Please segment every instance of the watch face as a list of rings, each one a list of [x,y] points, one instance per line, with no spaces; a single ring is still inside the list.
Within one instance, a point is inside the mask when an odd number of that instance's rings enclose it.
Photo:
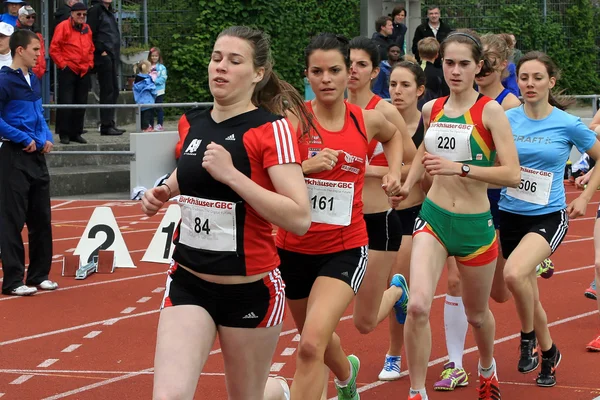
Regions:
[[[467,165],[463,165],[462,167],[462,171],[464,174],[468,174],[470,171],[470,167]]]

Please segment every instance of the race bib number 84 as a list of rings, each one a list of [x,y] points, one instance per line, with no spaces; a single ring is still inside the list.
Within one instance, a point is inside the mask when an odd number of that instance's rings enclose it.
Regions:
[[[311,218],[312,222],[322,223],[334,225],[346,226],[350,225],[352,213],[352,209],[354,193],[354,182],[345,182],[306,178],[305,180],[308,188],[311,211]]]
[[[234,252],[237,250],[236,231],[236,216],[235,214],[236,204],[232,202],[205,199],[182,195],[178,198],[181,209],[181,222],[179,242],[187,246],[197,249],[215,251]]]

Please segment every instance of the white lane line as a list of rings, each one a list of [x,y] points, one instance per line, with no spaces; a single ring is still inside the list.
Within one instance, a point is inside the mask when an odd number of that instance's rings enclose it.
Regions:
[[[33,377],[35,375],[21,375],[16,379],[11,382],[10,383],[10,384],[15,385],[19,385],[27,381]]]
[[[299,342],[301,337],[300,334],[296,334],[292,340],[292,342]]]
[[[65,249],[65,253],[71,253],[75,251],[77,249],[75,248],[71,248],[66,250]]]
[[[0,397],[3,397],[5,394],[6,393],[0,393]]]
[[[150,218],[151,217],[145,216],[139,219],[142,220],[146,220]]]
[[[125,309],[121,311],[121,314],[129,314],[133,312],[136,308],[137,307],[129,307],[125,308]]]
[[[82,344],[72,344],[62,350],[61,352],[69,353],[72,352],[82,346],[80,345]]]
[[[121,232],[121,234],[141,233],[144,232],[155,232],[156,228],[152,229],[148,229],[132,230]],[[75,236],[77,237],[73,237],[61,238],[53,239],[53,242],[67,241],[74,240],[80,240],[82,236]],[[24,242],[24,245],[29,245],[29,242]]]
[[[115,323],[119,321],[119,318],[114,318],[112,319],[106,320],[103,324],[103,325],[108,326],[114,325]]]
[[[50,366],[60,360],[58,359],[48,359],[38,365],[37,368],[46,368]]]
[[[281,370],[285,364],[286,363],[273,363],[270,369],[271,372],[277,372],[281,371]]]
[[[51,291],[38,291],[35,296],[45,295],[46,294],[76,289],[89,287],[99,285],[103,285],[113,283],[145,278],[150,277],[161,275],[166,275],[166,272],[160,272],[156,273],[153,273],[142,275],[116,279],[103,281],[99,282],[95,282],[84,284],[61,288]],[[19,299],[24,298],[21,296],[7,296],[0,299],[0,301],[7,301]]]
[[[137,299],[137,303],[144,303],[152,299],[151,297],[143,297],[138,300]]]
[[[293,355],[296,349],[297,348],[285,348],[281,354],[281,356],[289,356]]]
[[[55,255],[51,258],[54,259],[58,259],[63,257],[63,256],[62,254],[59,254]]]
[[[159,287],[157,288],[153,290],[152,289],[152,293],[160,293],[164,291],[166,289],[163,287]]]
[[[75,374],[98,375],[119,375],[128,374],[151,375],[154,373],[152,368],[142,371],[117,371],[89,370],[44,370],[32,369],[28,370],[14,369],[0,369],[0,374],[4,373],[7,374],[28,374],[36,376],[53,376],[53,374]],[[213,373],[207,372],[203,372],[202,375],[211,376],[224,376],[224,372]]]
[[[596,309],[595,311],[584,313],[559,320],[547,325],[551,327],[567,323],[579,319],[588,317],[599,313]],[[360,394],[361,393],[393,381],[377,381],[361,387],[357,390]],[[494,344],[502,343],[520,337],[520,333],[518,333],[495,340]],[[430,361],[427,366],[429,367],[444,363],[448,360],[447,356]],[[463,354],[468,354],[477,351],[477,347],[472,347],[465,350]],[[399,375],[403,377],[408,375],[408,371],[406,370]],[[338,396],[327,399],[330,400],[338,400]]]
[[[110,321],[116,322],[122,320],[144,316],[159,313],[159,310],[153,310],[144,312],[137,314],[133,314],[112,319],[106,320],[97,321],[85,324],[53,331],[43,333],[15,339],[2,342],[0,342],[0,346],[8,345],[22,342],[63,333],[86,328],[103,324],[105,324]]]
[[[84,336],[83,338],[89,339],[97,337],[98,335],[102,333],[102,331],[91,331],[91,332]]]
[[[153,367],[148,369],[131,373],[110,379],[99,382],[66,392],[62,393],[49,397],[42,399],[45,400],[57,400],[86,391],[90,390],[124,380],[144,374],[147,372],[153,371]]]
[[[53,206],[51,206],[52,211],[53,210],[66,205],[70,204],[74,202],[74,200],[70,200],[68,201],[67,201],[57,204]]]

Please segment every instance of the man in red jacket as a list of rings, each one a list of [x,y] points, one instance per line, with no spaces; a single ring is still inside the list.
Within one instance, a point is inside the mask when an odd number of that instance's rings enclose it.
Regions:
[[[18,10],[18,18],[16,28],[21,29],[27,29],[36,33],[40,41],[40,53],[35,67],[33,67],[32,71],[40,81],[45,74],[47,65],[46,64],[45,46],[42,34],[39,30],[34,28],[35,21],[37,16],[35,11],[30,5],[25,5]]]
[[[88,24],[86,24],[87,8],[83,3],[75,3],[71,9],[71,17],[57,25],[50,47],[50,55],[58,69],[58,104],[86,104],[90,85],[90,71],[94,65],[94,47],[92,39],[92,32]],[[85,114],[85,109],[58,109],[56,119],[56,130],[60,137],[60,143],[68,144],[72,141],[80,143],[88,143],[81,135],[83,129]]]

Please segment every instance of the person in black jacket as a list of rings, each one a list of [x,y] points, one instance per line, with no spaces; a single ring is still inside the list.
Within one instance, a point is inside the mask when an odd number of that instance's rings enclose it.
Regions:
[[[387,54],[388,48],[391,44],[395,44],[392,38],[393,31],[393,27],[392,20],[389,16],[382,16],[377,19],[375,23],[375,27],[376,31],[372,36],[371,40],[373,41],[378,48],[381,60],[387,59]]]
[[[93,42],[95,47],[94,59],[95,69],[98,79],[100,90],[100,104],[115,104],[119,96],[118,77],[118,64],[120,61],[120,34],[117,22],[113,12],[112,5],[113,0],[91,0],[91,7],[88,12],[87,22],[92,31]],[[101,130],[101,135],[121,135],[126,131],[117,128],[114,121],[115,113],[115,108],[100,108]]]
[[[392,38],[394,42],[400,45],[401,51],[401,56],[406,55],[406,48],[405,35],[407,31],[407,28],[405,24],[405,20],[407,15],[405,7],[402,5],[397,5],[393,10],[391,16],[393,24],[393,29]]]
[[[427,20],[416,28],[413,38],[412,51],[419,63],[420,59],[418,53],[418,44],[421,39],[428,37],[435,37],[439,43],[442,43],[443,41],[453,29],[447,24],[442,21],[440,17],[440,10],[438,6],[430,5],[427,10]],[[441,66],[441,61],[438,57],[436,61],[436,65]]]
[[[63,21],[68,19],[71,14],[71,8],[74,4],[79,2],[79,0],[64,0],[57,8],[54,14],[54,23],[52,29],[51,36],[53,36],[53,33],[57,25]]]

